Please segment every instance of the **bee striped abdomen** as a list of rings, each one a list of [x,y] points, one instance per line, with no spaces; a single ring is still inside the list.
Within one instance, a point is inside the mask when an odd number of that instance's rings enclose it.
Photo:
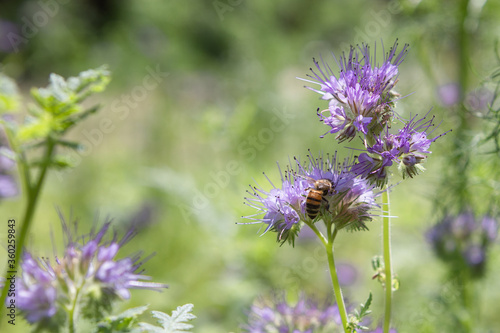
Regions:
[[[310,219],[312,219],[316,218],[319,212],[320,208],[323,198],[323,192],[319,190],[314,189],[310,189],[308,196],[307,194],[306,202],[306,206],[305,208],[306,212]]]

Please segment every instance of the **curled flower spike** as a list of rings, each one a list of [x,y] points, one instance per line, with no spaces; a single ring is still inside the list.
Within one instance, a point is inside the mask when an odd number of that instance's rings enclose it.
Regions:
[[[149,289],[159,291],[167,286],[163,284],[142,281],[151,280],[149,276],[142,275],[139,270],[143,262],[138,255],[121,259],[116,259],[117,254],[121,247],[135,235],[134,230],[130,230],[119,242],[116,238],[116,233],[110,241],[105,241],[104,237],[110,226],[110,222],[105,223],[99,231],[93,230],[90,234],[82,236],[75,235],[76,230],[71,230],[63,219],[62,224],[66,240],[65,251],[62,258],[56,258],[53,264],[47,259],[35,260],[30,253],[25,252],[21,266],[22,270],[21,279],[16,280],[18,293],[17,305],[30,323],[38,322],[42,320],[49,321],[58,313],[64,314],[66,310],[69,314],[80,308],[83,315],[90,314],[104,314],[113,300],[130,298],[130,289],[135,288]]]
[[[367,183],[364,179],[356,178],[355,174],[350,171],[351,165],[347,158],[342,164],[337,163],[336,155],[327,158],[320,157],[316,159],[310,156],[307,162],[302,164],[298,159],[294,159],[295,164],[293,168],[289,167],[283,177],[281,173],[281,186],[277,187],[268,179],[273,187],[270,192],[253,186],[246,203],[259,211],[254,215],[246,216],[246,218],[255,220],[251,223],[262,223],[267,224],[266,232],[270,230],[278,233],[277,239],[280,243],[288,239],[292,243],[300,230],[301,222],[316,222],[322,219],[325,223],[334,224],[337,230],[347,227],[351,230],[367,229],[365,222],[371,220],[370,211],[377,206],[374,199],[375,195],[372,190],[374,186]],[[319,188],[320,184],[328,184],[325,188]],[[264,217],[257,217],[263,213]]]
[[[371,141],[375,142],[370,146],[365,139],[366,152],[359,155],[357,164],[353,166],[352,172],[365,178],[379,187],[383,187],[387,183],[388,177],[388,169],[394,162],[398,163],[398,168],[403,178],[412,177],[425,170],[422,164],[431,152],[429,149],[431,144],[439,138],[449,132],[442,134],[431,139],[427,136],[433,132],[428,132],[433,126],[434,117],[426,121],[426,117],[416,120],[418,115],[414,115],[397,134],[390,134],[387,128],[385,133],[374,137]]]
[[[389,122],[392,117],[392,109],[395,99],[400,96],[393,89],[397,82],[398,67],[404,59],[407,52],[408,45],[406,43],[401,52],[396,53],[398,45],[397,39],[392,48],[385,54],[384,61],[379,65],[376,61],[376,49],[372,58],[370,47],[364,43],[356,48],[352,46],[348,55],[343,54],[339,61],[333,56],[341,70],[337,77],[328,64],[321,61],[321,65],[314,59],[316,70],[311,69],[312,75],[308,75],[309,79],[301,79],[307,82],[320,85],[319,89],[305,86],[309,89],[322,95],[322,99],[329,101],[329,108],[318,113],[319,119],[332,128],[326,133],[338,133],[336,139],[340,141],[352,140],[358,131],[365,135],[378,135]],[[330,113],[325,117],[324,112]]]

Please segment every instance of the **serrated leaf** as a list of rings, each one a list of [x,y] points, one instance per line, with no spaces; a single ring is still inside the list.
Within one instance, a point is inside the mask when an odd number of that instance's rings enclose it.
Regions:
[[[110,80],[110,72],[104,67],[96,69],[81,72],[78,77],[70,77],[66,80],[59,75],[52,73],[49,79],[49,85],[44,88],[35,88],[31,90],[31,94],[41,109],[59,118],[65,119],[74,114],[82,112],[80,104],[88,96],[95,92],[99,92],[105,89]]]
[[[165,333],[165,331],[163,328],[146,323],[141,322],[139,325],[141,329],[141,332],[156,333]]]
[[[171,316],[165,313],[158,311],[152,311],[153,317],[157,319],[161,327],[156,326],[146,323],[139,323],[139,325],[145,332],[164,333],[184,333],[188,332],[194,326],[185,322],[197,318],[191,312],[193,308],[193,304],[187,304],[182,306],[177,307],[177,309],[173,311]]]
[[[372,294],[370,291],[368,298],[366,302],[360,306],[359,318],[362,318],[370,313],[369,307],[371,306],[372,300]]]

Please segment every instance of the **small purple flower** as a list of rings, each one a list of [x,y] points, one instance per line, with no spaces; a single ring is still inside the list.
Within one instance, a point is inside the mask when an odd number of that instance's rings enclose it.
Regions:
[[[460,269],[465,266],[469,268],[475,277],[481,277],[484,273],[487,257],[488,248],[492,245],[496,238],[498,227],[498,220],[487,214],[478,220],[470,210],[466,210],[455,216],[451,215],[447,215],[438,223],[427,231],[426,236],[438,257],[451,264],[456,266]]]
[[[18,187],[14,178],[9,172],[15,165],[15,161],[5,155],[12,155],[13,153],[7,147],[1,146],[0,142],[0,198],[7,198],[16,196],[19,192]]]
[[[258,299],[252,306],[248,318],[248,323],[242,327],[243,332],[254,333],[278,332],[289,333],[301,333],[322,331],[323,332],[337,332],[342,330],[342,325],[338,307],[334,305],[325,304],[321,305],[317,302],[311,299],[307,299],[304,295],[300,295],[299,299],[295,304],[291,304],[286,301],[284,296],[276,296],[272,299]]]
[[[322,137],[329,133],[336,133],[344,130],[344,128],[348,125],[349,121],[343,107],[338,105],[334,105],[329,107],[329,109],[319,112],[319,108],[317,113],[320,120],[332,128],[329,131],[320,137]],[[329,112],[331,116],[324,116],[324,112]]]
[[[307,88],[322,95],[322,99],[329,101],[329,117],[324,117],[320,114],[320,120],[333,128],[327,133],[338,133],[336,137],[340,142],[353,139],[358,131],[364,134],[377,135],[386,125],[392,116],[391,109],[394,103],[394,99],[399,95],[392,90],[397,83],[398,67],[404,59],[408,45],[403,46],[402,52],[396,53],[398,45],[397,41],[386,55],[381,65],[377,64],[375,56],[372,57],[369,46],[365,44],[357,48],[351,47],[348,57],[344,53],[340,58],[340,62],[334,57],[341,70],[337,77],[327,63],[314,61],[316,70],[311,69],[312,75],[308,75],[309,79],[301,79],[307,82],[320,85],[319,89],[308,87]]]
[[[337,272],[340,285],[346,286],[353,285],[356,281],[358,277],[358,271],[355,266],[352,265],[346,262],[347,263],[340,263],[336,265]]]
[[[481,246],[476,244],[472,244],[464,251],[463,256],[465,260],[470,267],[477,267],[481,266],[484,262],[486,255],[485,256],[485,251]]]
[[[483,238],[488,242],[493,242],[496,240],[498,233],[498,223],[493,217],[489,215],[485,215],[482,220],[481,223],[481,228],[483,232]]]
[[[484,87],[481,87],[467,94],[466,98],[464,103],[468,109],[474,112],[478,112],[483,113],[487,112],[489,110],[489,106],[493,105],[495,98],[495,94],[489,90]]]
[[[26,43],[22,36],[20,29],[16,24],[10,21],[0,20],[0,51],[6,53],[11,53],[19,51],[19,49],[24,47]]]
[[[442,105],[446,107],[450,107],[456,105],[460,100],[460,87],[458,84],[454,83],[450,83],[450,84],[443,85],[438,88],[437,92]]]
[[[433,127],[434,117],[426,121],[426,117],[416,120],[418,114],[405,123],[404,127],[395,134],[390,134],[388,130],[378,136],[374,136],[370,141],[368,137],[365,141],[367,148],[365,153],[361,153],[358,157],[358,163],[352,167],[352,172],[361,176],[382,187],[386,184],[388,174],[387,169],[396,162],[400,171],[404,178],[409,177],[413,177],[425,169],[421,164],[426,160],[426,155],[431,153],[429,150],[431,143],[448,132],[444,133],[431,139],[427,137],[433,132],[428,130]]]
[[[126,299],[130,298],[130,289],[135,288],[153,289],[158,291],[167,286],[158,283],[144,282],[151,277],[140,274],[140,267],[143,262],[139,256],[127,257],[118,260],[115,258],[120,248],[134,236],[135,232],[131,229],[119,242],[114,235],[113,240],[105,241],[104,237],[110,226],[110,222],[105,223],[99,231],[92,230],[89,234],[82,236],[76,235],[76,223],[73,232],[62,218],[62,224],[66,242],[64,256],[51,263],[48,259],[36,260],[28,253],[24,253],[21,278],[18,283],[18,300],[19,308],[31,323],[37,322],[43,319],[52,317],[59,311],[63,311],[78,303],[82,308],[92,307],[91,313],[103,313],[110,301],[117,298]]]

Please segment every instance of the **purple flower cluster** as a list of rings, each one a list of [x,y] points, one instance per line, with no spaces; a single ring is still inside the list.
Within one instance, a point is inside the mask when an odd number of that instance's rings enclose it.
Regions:
[[[352,230],[367,229],[366,222],[371,220],[372,216],[370,211],[377,206],[373,190],[374,186],[350,171],[352,166],[349,160],[344,160],[343,164],[337,163],[336,155],[313,159],[310,155],[307,163],[301,163],[298,159],[294,159],[294,166],[287,169],[285,175],[281,174],[281,186],[277,187],[269,180],[273,188],[268,191],[255,187],[249,192],[250,197],[245,198],[248,205],[258,210],[258,214],[246,217],[254,220],[258,223],[262,222],[267,225],[266,231],[271,230],[277,232],[278,241],[283,242],[288,239],[293,243],[294,239],[300,230],[300,221],[312,221],[306,212],[306,203],[307,197],[317,180],[325,179],[331,182],[333,189],[323,196],[323,203],[317,217],[313,221],[322,220],[326,223],[334,223],[336,229],[348,228]],[[261,214],[265,216],[256,218]]]
[[[117,251],[136,234],[131,229],[119,242],[114,235],[112,241],[103,241],[110,225],[109,221],[97,232],[93,231],[88,235],[75,238],[67,225],[63,221],[63,228],[66,238],[65,252],[63,258],[56,258],[53,264],[47,259],[35,260],[30,253],[25,252],[22,263],[22,276],[17,282],[18,296],[17,300],[19,308],[30,323],[38,322],[52,317],[59,311],[66,311],[76,304],[80,306],[93,306],[92,313],[101,313],[111,301],[117,298],[126,299],[130,298],[130,288],[139,288],[159,290],[167,286],[162,284],[142,281],[151,277],[137,273],[142,263],[139,256],[116,259]]]
[[[320,89],[307,88],[322,95],[322,99],[329,101],[329,108],[318,113],[319,119],[332,128],[326,133],[337,133],[337,139],[341,142],[345,140],[352,140],[359,131],[364,135],[378,134],[390,120],[392,113],[391,109],[397,94],[392,91],[397,82],[398,68],[407,53],[408,44],[404,46],[401,52],[396,52],[398,45],[397,41],[386,55],[382,64],[378,65],[375,56],[371,57],[369,45],[364,44],[356,49],[352,45],[348,57],[344,53],[340,58],[340,62],[334,57],[340,68],[340,73],[337,77],[328,64],[322,61],[321,65],[314,59],[317,72],[311,68],[312,75],[307,76],[313,80],[302,79],[311,83],[320,85]]]
[[[248,316],[248,324],[243,326],[243,332],[254,333],[265,333],[269,332],[284,333],[342,332],[343,332],[338,306],[325,304],[321,306],[316,302],[301,295],[297,303],[293,305],[288,303],[283,297],[277,297],[273,300],[266,300],[260,299],[254,303]]]
[[[18,290],[17,305],[24,313],[27,320],[31,323],[37,322],[44,318],[54,316],[57,311],[56,301],[57,299],[57,288],[56,290],[57,279],[55,271],[47,263],[43,261],[39,263],[27,252],[23,257],[23,262],[21,266],[23,271],[22,278],[18,285]]]
[[[427,239],[432,246],[436,254],[445,261],[457,266],[456,268],[460,270],[466,267],[470,270],[473,276],[479,277],[484,274],[488,248],[493,244],[497,237],[498,231],[498,220],[490,215],[484,215],[478,220],[471,211],[467,210],[455,216],[451,215],[447,215],[438,223],[427,231],[426,235]]]
[[[398,67],[404,59],[408,48],[407,43],[400,52],[396,52],[398,45],[397,40],[392,48],[387,52],[381,65],[376,63],[376,52],[371,56],[369,47],[364,44],[356,48],[352,47],[347,57],[344,53],[339,61],[334,57],[340,68],[340,73],[336,76],[330,67],[322,61],[321,67],[318,62],[314,61],[317,71],[311,69],[313,75],[308,76],[312,79],[304,81],[320,85],[320,89],[307,88],[321,94],[323,99],[329,101],[328,109],[316,112],[321,121],[331,128],[327,133],[336,134],[336,139],[340,142],[351,140],[358,135],[364,138],[365,152],[358,157],[358,164],[354,166],[352,171],[382,188],[388,182],[389,169],[396,161],[403,178],[412,177],[425,170],[422,165],[430,151],[430,145],[442,135],[429,139],[430,128],[434,126],[433,122],[434,118],[429,120],[425,118],[419,119],[415,116],[407,121],[400,120],[405,125],[395,134],[388,133],[392,123],[399,118],[393,111],[396,100],[400,95],[393,90],[398,80]]]
[[[358,162],[352,169],[353,173],[360,175],[381,187],[387,182],[388,168],[397,163],[400,172],[404,178],[412,177],[425,170],[421,163],[426,159],[426,154],[430,154],[430,144],[446,133],[440,135],[433,138],[427,136],[433,132],[428,130],[433,127],[434,117],[427,121],[426,117],[416,120],[418,116],[414,116],[395,134],[390,134],[388,130],[373,138],[371,147],[368,143],[365,143],[366,151],[358,156]]]

